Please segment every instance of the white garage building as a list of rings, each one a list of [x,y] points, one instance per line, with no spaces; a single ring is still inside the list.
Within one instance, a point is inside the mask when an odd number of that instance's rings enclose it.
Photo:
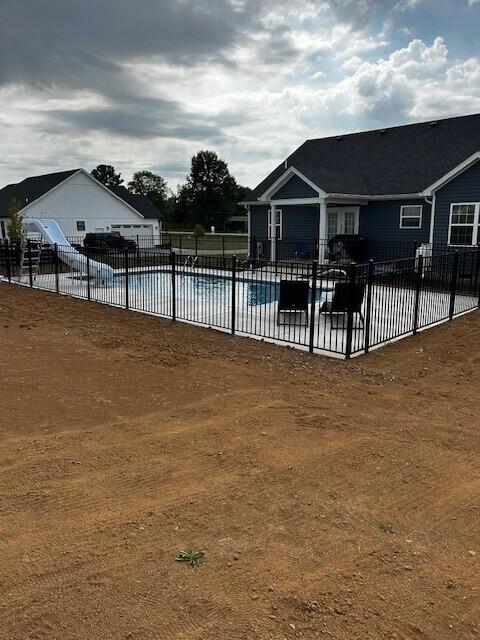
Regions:
[[[86,233],[118,231],[125,237],[158,237],[161,233],[161,214],[148,198],[130,193],[124,186],[106,187],[82,168],[68,171],[27,178],[19,183],[8,185],[0,190],[0,238],[7,238],[8,209],[13,199],[20,201],[22,215],[26,218],[50,218],[56,220],[67,238],[83,239]]]

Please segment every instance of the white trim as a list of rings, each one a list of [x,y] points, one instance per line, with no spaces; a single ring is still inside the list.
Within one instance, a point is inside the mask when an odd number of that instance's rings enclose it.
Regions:
[[[273,203],[271,208],[267,212],[267,234],[269,240],[283,240],[283,210]],[[276,222],[276,217],[277,213],[279,216],[279,223]],[[280,231],[279,235],[277,237],[277,227],[279,227]]]
[[[420,199],[424,197],[422,192],[417,193],[397,194],[370,195],[366,194],[355,194],[329,193],[325,196],[332,199],[337,198],[354,199],[358,199],[370,201],[394,200],[415,199]]]
[[[283,200],[283,199],[277,200],[279,199],[273,199],[269,201],[269,204],[275,204],[280,206],[285,205],[310,205],[319,204],[322,198],[298,198],[296,199],[287,199]]]
[[[480,222],[480,202],[452,202],[450,205],[448,236],[447,245],[453,247],[457,246],[462,247],[470,246],[474,247],[478,245],[479,237],[478,233]],[[459,226],[468,227],[473,226],[472,237],[472,242],[468,245],[455,245],[450,243],[452,224],[453,206],[463,206],[465,205],[474,206],[474,216],[473,223],[456,223],[452,226],[461,227]]]
[[[469,157],[464,161],[455,167],[423,191],[422,195],[426,196],[430,196],[437,190],[466,170],[475,163],[480,160],[480,151],[477,151]]]
[[[400,213],[399,228],[403,230],[417,230],[422,228],[423,218],[423,205],[419,204],[412,204],[408,205],[400,205]],[[406,208],[410,208],[413,207],[420,207],[420,213],[418,217],[419,222],[419,226],[407,226],[403,224],[403,218],[417,218],[417,216],[404,216],[402,211]]]
[[[314,190],[318,193],[320,197],[325,197],[326,193],[294,167],[291,166],[261,195],[259,199],[271,200],[271,196],[282,186],[294,175],[298,176],[301,179]]]
[[[113,192],[92,176],[85,170],[81,168],[66,178],[49,190],[33,201],[28,203],[25,207],[21,209],[22,214],[34,204],[36,204],[61,186],[79,174],[85,175],[101,187],[113,197],[118,200],[130,209],[142,219],[160,220],[162,218],[146,218],[137,210],[119,196]]]
[[[320,264],[324,263],[326,259],[325,252],[326,254],[326,248],[325,243],[327,236],[327,206],[326,199],[322,199],[319,204],[319,231],[318,256],[318,260]]]

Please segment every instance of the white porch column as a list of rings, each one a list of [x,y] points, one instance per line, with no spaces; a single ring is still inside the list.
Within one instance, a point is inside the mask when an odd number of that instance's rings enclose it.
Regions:
[[[319,206],[319,233],[318,231],[319,247],[318,260],[320,264],[324,263],[326,259],[326,250],[327,228],[327,206],[326,199],[321,199]]]
[[[271,203],[269,222],[270,247],[270,259],[273,263],[276,259],[276,218],[277,208],[275,204]]]

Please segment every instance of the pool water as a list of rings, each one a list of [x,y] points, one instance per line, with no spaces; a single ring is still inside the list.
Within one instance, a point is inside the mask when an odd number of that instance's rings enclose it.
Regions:
[[[175,279],[176,297],[185,300],[194,300],[199,303],[210,301],[216,305],[229,304],[231,300],[231,278],[210,274],[187,274],[177,273]],[[253,307],[279,301],[280,283],[271,281],[251,281],[244,279],[237,279],[236,296],[239,304]],[[144,294],[161,297],[171,295],[172,278],[171,272],[129,273],[129,287]],[[125,276],[115,277],[115,284],[125,287]],[[317,291],[317,300],[321,300],[321,292]]]

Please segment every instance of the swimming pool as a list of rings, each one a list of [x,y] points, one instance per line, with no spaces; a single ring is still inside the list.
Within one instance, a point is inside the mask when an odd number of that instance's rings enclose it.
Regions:
[[[230,276],[223,276],[216,274],[203,274],[177,272],[175,279],[175,291],[176,297],[182,300],[194,300],[199,303],[209,303],[214,302],[215,305],[227,304],[231,301],[232,289],[232,280]],[[278,301],[280,292],[280,285],[278,281],[264,280],[251,281],[244,278],[236,278],[236,299],[249,307],[254,307]],[[172,284],[172,275],[170,271],[153,271],[149,272],[129,272],[129,286],[133,294],[159,294],[171,292]],[[125,287],[125,274],[115,277],[114,286]],[[322,292],[317,289],[316,301],[322,300]]]

